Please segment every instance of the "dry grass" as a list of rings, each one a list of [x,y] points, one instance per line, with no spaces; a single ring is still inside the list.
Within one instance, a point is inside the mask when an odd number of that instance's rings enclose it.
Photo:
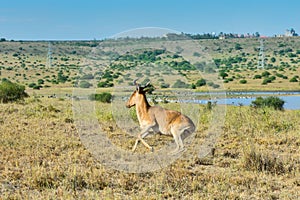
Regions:
[[[299,111],[291,111],[257,110],[246,107],[228,107],[223,132],[215,145],[213,154],[200,160],[196,155],[186,156],[190,159],[182,158],[165,168],[155,172],[137,174],[121,172],[106,168],[96,161],[82,144],[72,119],[71,104],[68,100],[62,101],[55,99],[28,99],[24,104],[0,104],[0,111],[0,199],[162,199],[298,199],[300,189],[300,171],[299,164],[300,160]],[[208,125],[209,111],[200,106],[201,112],[200,123],[194,145],[202,142],[205,138],[204,132]],[[135,138],[124,135],[119,138],[115,137],[115,142],[123,148],[129,150]],[[157,147],[164,144],[164,137],[151,137],[146,140]],[[98,115],[99,119],[109,114],[108,105],[102,104],[103,112]],[[109,134],[117,136],[119,130],[113,129]],[[111,118],[107,117],[106,123],[112,123]],[[138,149],[142,152],[144,148],[141,144]]]

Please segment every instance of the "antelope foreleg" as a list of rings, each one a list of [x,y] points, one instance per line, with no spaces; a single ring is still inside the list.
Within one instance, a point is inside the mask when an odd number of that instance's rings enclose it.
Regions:
[[[141,143],[148,148],[153,152],[153,147],[151,147],[139,134],[138,139],[136,139],[135,144],[132,150],[134,152],[136,149],[139,142],[139,141],[143,142]]]
[[[150,129],[148,128],[146,129],[139,134],[137,139],[136,140],[135,144],[132,150],[134,152],[136,149],[139,142],[140,141],[142,142],[144,146],[145,146],[151,150],[153,153],[153,147],[152,147],[147,143],[146,142],[143,138],[147,136],[149,134],[148,130]]]

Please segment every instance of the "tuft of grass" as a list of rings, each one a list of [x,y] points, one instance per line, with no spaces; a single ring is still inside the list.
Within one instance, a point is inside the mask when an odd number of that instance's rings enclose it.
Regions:
[[[244,152],[244,158],[243,156],[244,161],[243,165],[245,169],[260,172],[268,172],[274,174],[282,174],[287,172],[286,165],[282,158],[278,157],[278,155],[272,155],[268,153],[260,151],[254,148],[250,148],[250,150]]]

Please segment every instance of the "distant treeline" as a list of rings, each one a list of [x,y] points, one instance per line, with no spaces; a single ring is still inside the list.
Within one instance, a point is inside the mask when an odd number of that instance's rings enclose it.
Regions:
[[[220,32],[219,34],[213,33],[194,34],[184,33],[179,34],[173,33],[169,33],[166,35],[168,39],[176,39],[174,40],[183,39],[193,39],[197,40],[204,39],[208,39],[231,38],[256,38],[260,37],[260,33],[258,32],[251,34],[247,33],[247,34],[226,33]]]

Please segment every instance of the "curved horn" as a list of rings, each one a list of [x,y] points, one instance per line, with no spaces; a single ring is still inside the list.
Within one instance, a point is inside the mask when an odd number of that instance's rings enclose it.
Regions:
[[[135,82],[139,79],[135,79],[133,82],[134,85],[139,85]]]
[[[133,82],[136,87],[137,90],[141,89],[140,88],[140,86],[137,82],[138,79],[135,79]]]
[[[146,83],[145,87],[148,87],[149,86],[151,82],[150,81]]]

